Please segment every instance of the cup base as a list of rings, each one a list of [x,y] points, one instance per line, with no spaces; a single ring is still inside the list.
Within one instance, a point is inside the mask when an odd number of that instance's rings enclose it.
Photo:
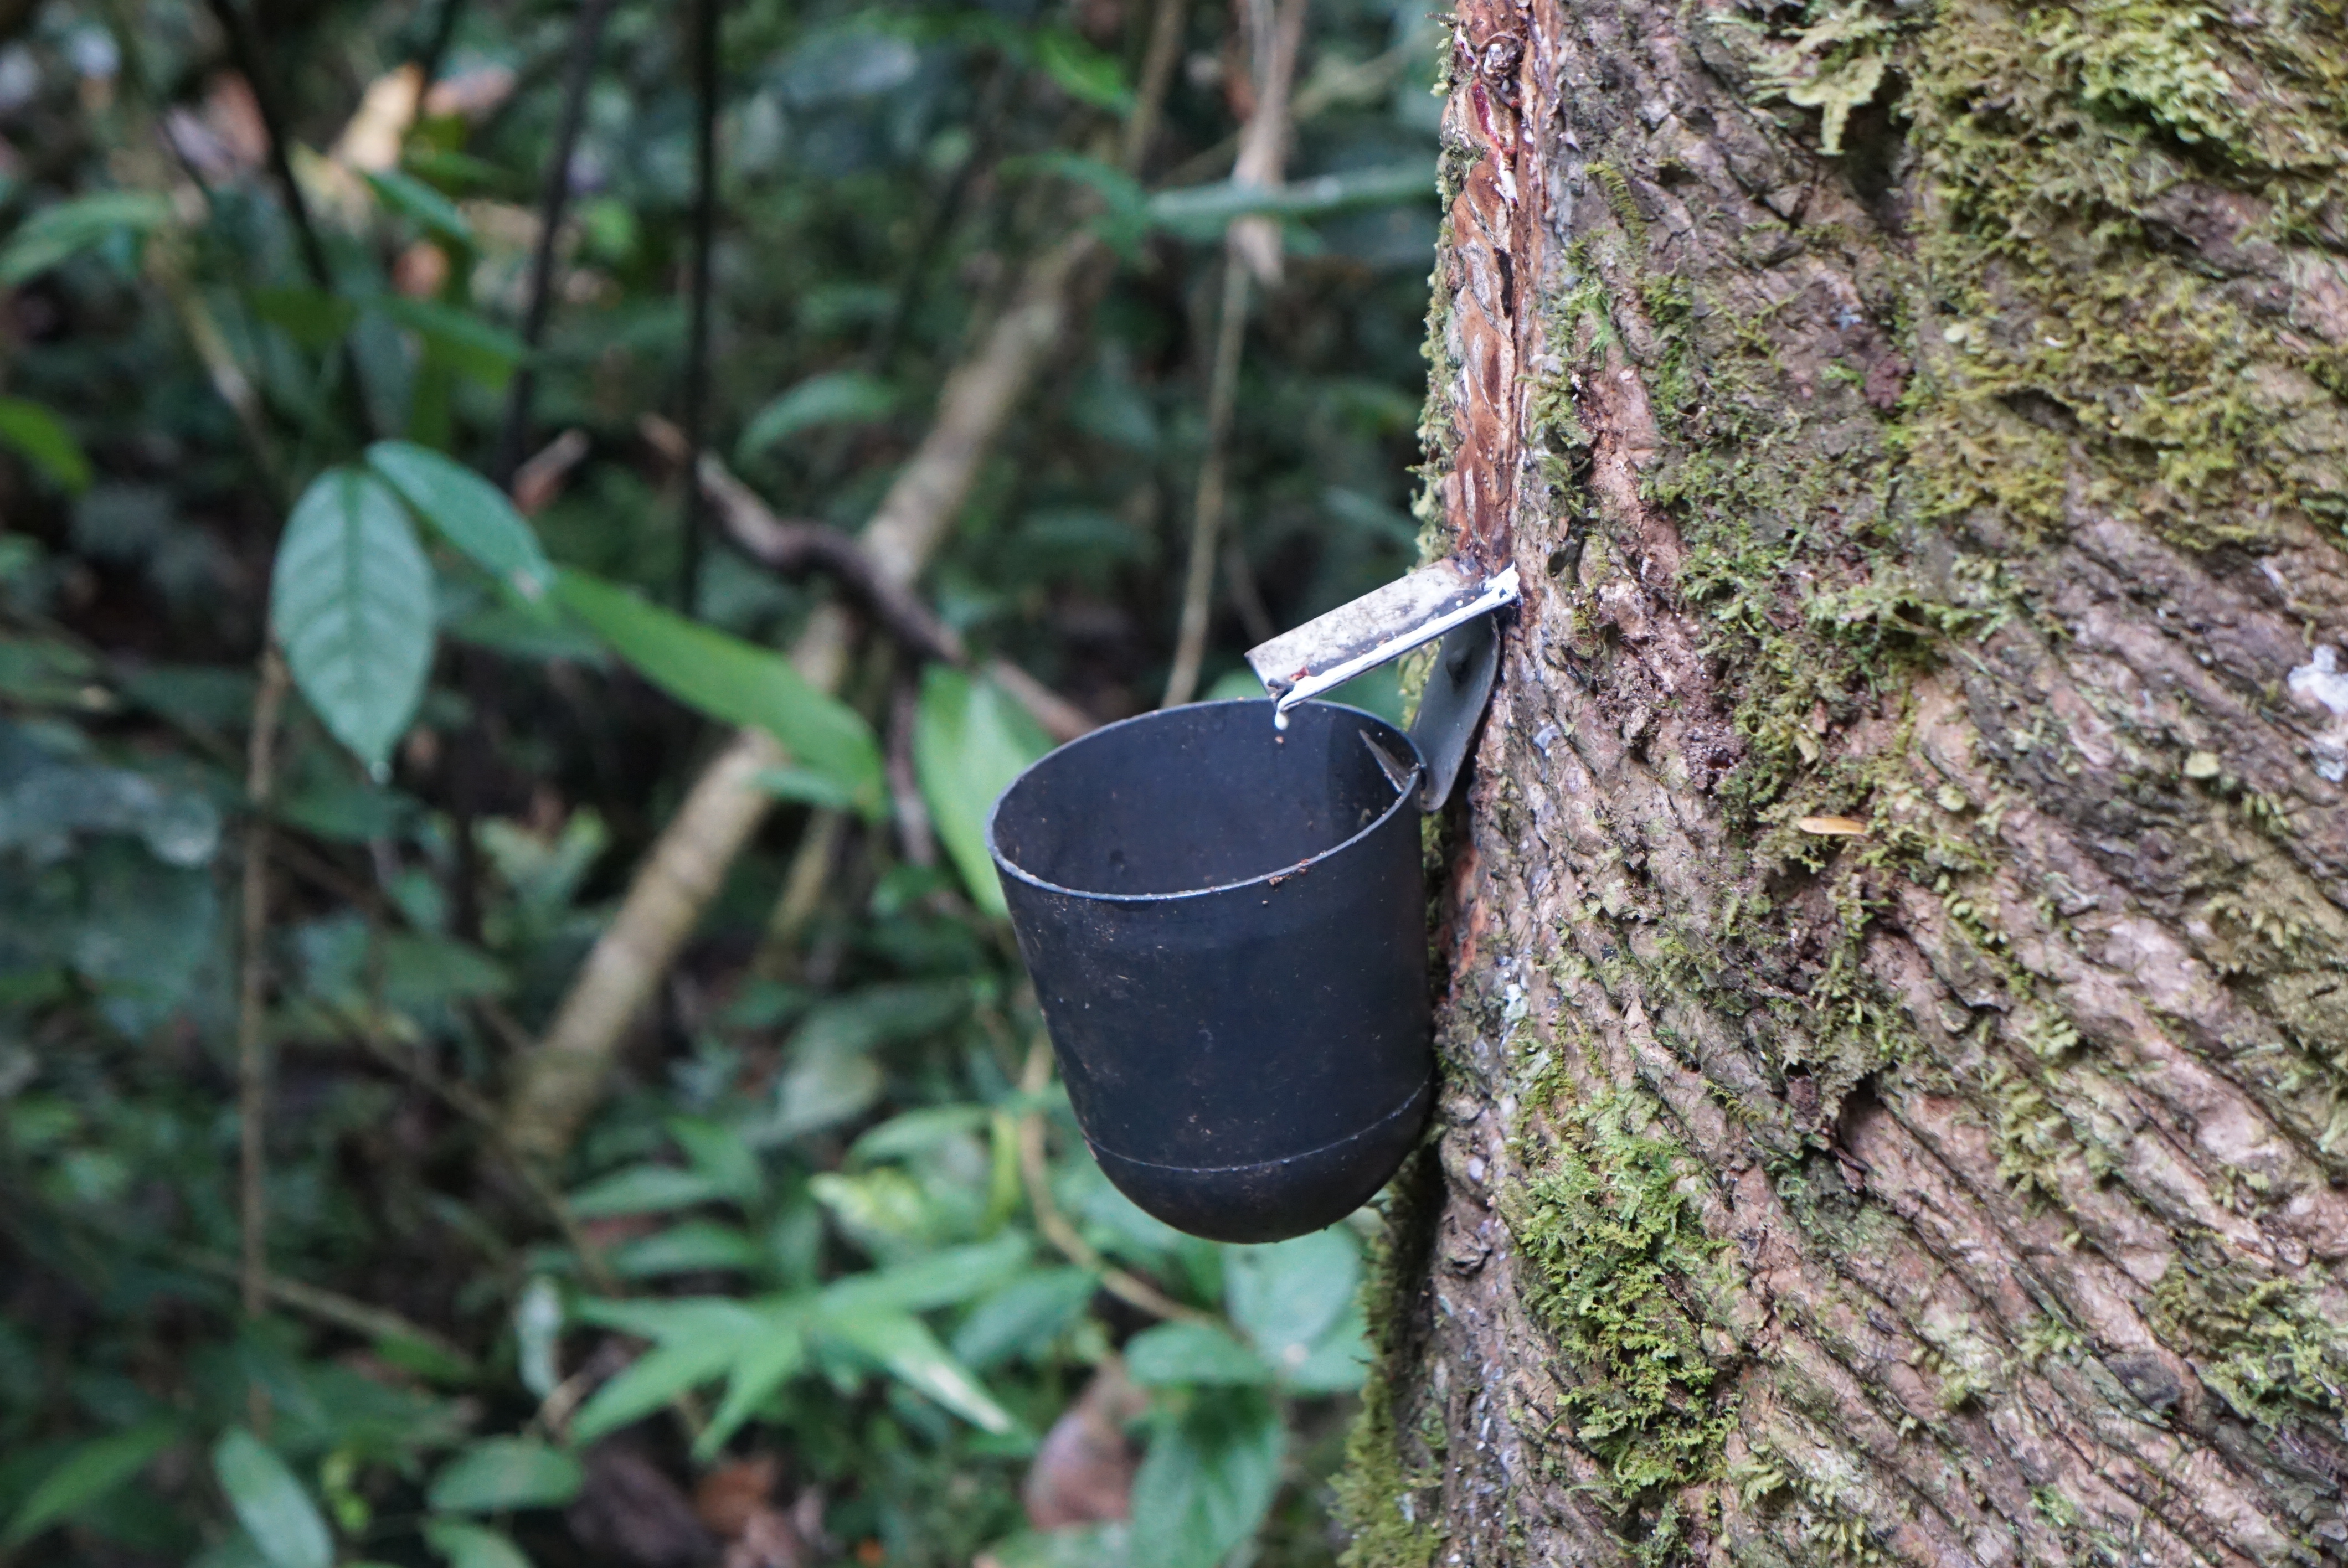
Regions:
[[[1086,1141],[1098,1164],[1116,1187],[1144,1211],[1187,1234],[1219,1242],[1256,1244],[1283,1240],[1321,1229],[1342,1219],[1375,1194],[1400,1166],[1425,1125],[1434,1091],[1430,1077],[1398,1108],[1359,1132],[1302,1154],[1251,1164],[1203,1168],[1170,1166],[1130,1159]]]

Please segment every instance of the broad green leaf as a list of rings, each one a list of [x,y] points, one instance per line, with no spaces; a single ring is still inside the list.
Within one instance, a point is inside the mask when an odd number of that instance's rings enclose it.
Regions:
[[[170,222],[173,211],[168,197],[145,191],[114,190],[83,196],[43,208],[17,226],[0,248],[0,285],[16,286],[121,232],[146,233]]]
[[[991,1433],[1010,1431],[1014,1421],[970,1372],[960,1366],[921,1320],[904,1312],[871,1309],[835,1310],[826,1307],[817,1320],[823,1333],[882,1366],[905,1384]]]
[[[767,1331],[735,1362],[724,1400],[694,1446],[695,1459],[706,1460],[716,1455],[741,1424],[750,1417],[772,1391],[806,1365],[805,1337],[795,1328],[778,1325]]]
[[[0,398],[0,446],[16,452],[57,487],[77,495],[88,487],[92,477],[89,461],[77,442],[49,410],[36,403],[16,398]]]
[[[759,1203],[766,1192],[766,1178],[757,1155],[736,1127],[695,1117],[679,1116],[669,1119],[667,1128],[694,1167],[730,1196],[748,1206]]]
[[[569,1453],[529,1438],[492,1438],[470,1445],[440,1469],[427,1490],[427,1501],[432,1509],[442,1512],[488,1513],[530,1508],[559,1507],[573,1500],[584,1483],[584,1472],[578,1460]]]
[[[864,372],[847,370],[823,373],[799,382],[764,405],[748,422],[736,447],[737,461],[747,465],[767,448],[801,431],[828,425],[863,423],[885,417],[899,406],[899,393],[889,383]]]
[[[431,573],[403,507],[380,480],[362,472],[336,467],[318,476],[296,504],[279,546],[271,589],[271,623],[298,687],[330,731],[377,776],[384,774],[390,750],[408,726],[420,699],[432,657],[434,629]]]
[[[458,207],[442,193],[413,175],[396,169],[364,172],[364,178],[387,207],[411,219],[425,229],[456,243],[469,245],[474,241],[470,224]]]
[[[1358,1391],[1366,1377],[1370,1355],[1365,1321],[1357,1297],[1339,1318],[1298,1360],[1282,1359],[1281,1381],[1283,1387],[1298,1392],[1328,1393]]]
[[[941,1250],[917,1261],[870,1273],[846,1276],[828,1285],[821,1296],[827,1313],[850,1315],[861,1310],[924,1311],[973,1299],[1016,1275],[1028,1260],[1029,1244],[1023,1235],[1005,1235],[985,1242]]]
[[[1037,61],[1045,73],[1069,97],[1120,115],[1129,111],[1134,97],[1116,57],[1094,46],[1079,36],[1061,27],[1045,28],[1037,40]]]
[[[1273,1382],[1273,1368],[1255,1351],[1219,1327],[1196,1323],[1172,1322],[1159,1325],[1134,1337],[1126,1347],[1128,1369],[1134,1381],[1147,1388],[1188,1384],[1256,1386]]]
[[[1051,749],[1049,739],[1018,704],[993,682],[942,664],[932,664],[924,674],[912,742],[916,776],[938,833],[979,908],[996,917],[1007,913],[1000,883],[985,844],[986,823],[998,795],[1029,765]]]
[[[331,1535],[319,1509],[284,1462],[249,1431],[232,1428],[217,1441],[212,1453],[215,1475],[240,1522],[273,1568],[331,1568],[334,1553]]]
[[[1063,1267],[1024,1273],[976,1304],[956,1329],[950,1343],[953,1355],[965,1364],[982,1370],[1005,1359],[1040,1350],[1077,1320],[1099,1286],[1099,1276],[1087,1268]]]
[[[701,1220],[689,1220],[630,1241],[613,1251],[609,1261],[614,1272],[624,1278],[654,1278],[675,1274],[718,1270],[751,1273],[763,1266],[767,1257],[764,1248],[738,1228]]]
[[[498,488],[474,471],[430,449],[403,441],[381,441],[367,448],[366,463],[395,488],[420,518],[490,577],[531,601],[542,598],[553,585],[555,572],[532,528]]]
[[[529,356],[529,348],[518,336],[469,311],[437,302],[383,294],[371,299],[368,305],[396,324],[419,334],[428,354],[454,371],[494,391],[502,391],[514,370]]]
[[[687,1390],[726,1372],[744,1351],[745,1344],[735,1337],[712,1336],[665,1344],[645,1354],[618,1376],[600,1388],[575,1417],[571,1433],[574,1441],[584,1444],[603,1434],[629,1425],[657,1409]]]
[[[871,729],[853,709],[812,687],[778,654],[675,613],[584,573],[565,569],[558,575],[556,597],[650,682],[680,702],[724,723],[764,728],[788,748],[799,766],[835,779],[868,815],[878,810],[882,795],[882,764]]]
[[[336,295],[306,287],[285,286],[254,290],[248,297],[252,313],[262,320],[279,328],[302,347],[316,350],[334,345],[355,323],[360,312],[354,302]]]
[[[949,1138],[986,1127],[992,1114],[987,1107],[971,1104],[924,1107],[903,1113],[876,1126],[858,1137],[849,1149],[850,1160],[855,1164],[907,1157],[932,1148]]]
[[[645,1164],[629,1167],[592,1183],[571,1195],[571,1206],[575,1214],[583,1218],[664,1212],[725,1197],[725,1190],[703,1173],[663,1165]]]
[[[433,1519],[426,1521],[423,1532],[427,1544],[448,1563],[449,1568],[531,1568],[528,1558],[501,1532],[458,1520]]]
[[[787,767],[760,770],[752,782],[778,798],[825,809],[845,811],[856,810],[856,799],[836,779],[800,768]]]
[[[84,1443],[49,1471],[24,1499],[0,1535],[0,1551],[21,1543],[52,1524],[100,1500],[136,1475],[175,1438],[176,1428],[160,1420]]]
[[[1153,1440],[1133,1486],[1131,1521],[1131,1568],[1213,1568],[1259,1528],[1277,1490],[1284,1431],[1271,1403],[1251,1390],[1197,1399],[1180,1420],[1164,1427]]]
[[[1358,1249],[1350,1233],[1335,1226],[1273,1245],[1223,1247],[1226,1305],[1236,1326],[1272,1365],[1285,1368],[1302,1365],[1312,1346],[1340,1317],[1355,1296],[1361,1279]]]

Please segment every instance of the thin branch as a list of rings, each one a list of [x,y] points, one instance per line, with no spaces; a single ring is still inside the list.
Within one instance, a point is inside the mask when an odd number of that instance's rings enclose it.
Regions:
[[[268,1092],[264,1009],[267,986],[268,871],[272,833],[268,807],[273,786],[275,742],[280,713],[288,686],[288,669],[273,643],[265,647],[248,745],[246,794],[249,815],[243,848],[238,1032],[240,1163],[241,1291],[242,1309],[251,1317],[263,1313],[269,1293],[266,1244],[265,1122]]]
[[[1242,354],[1250,288],[1250,271],[1236,253],[1226,251],[1216,344],[1208,393],[1206,442],[1195,493],[1193,519],[1175,656],[1160,706],[1170,707],[1189,702],[1195,694],[1202,666],[1210,614],[1217,548],[1225,505],[1229,440]]]
[[[535,382],[530,358],[541,343],[551,308],[558,237],[566,214],[571,187],[571,166],[583,123],[585,100],[592,80],[602,34],[616,0],[582,0],[573,25],[564,75],[560,117],[542,181],[539,205],[539,226],[529,280],[520,338],[527,353],[513,376],[491,479],[502,489],[510,489],[528,440]]]
[[[689,323],[682,413],[688,452],[695,460],[707,446],[713,268],[718,175],[716,145],[716,124],[718,103],[718,45],[723,0],[692,0],[692,69],[696,103],[695,142],[695,184],[692,221],[692,267],[689,283]],[[677,600],[687,615],[694,610],[704,542],[705,511],[703,488],[690,481],[685,487],[682,545]],[[685,472],[695,474],[698,464],[688,460]]]
[[[1151,33],[1146,49],[1134,108],[1126,125],[1119,162],[1126,173],[1138,175],[1145,165],[1159,126],[1165,99],[1179,56],[1187,17],[1187,0],[1159,0],[1153,9]]]
[[[330,261],[304,193],[294,171],[290,158],[290,125],[250,20],[237,0],[209,0],[210,8],[226,36],[232,59],[250,89],[264,133],[267,163],[280,190],[303,261],[313,286],[322,293],[334,293],[335,284]],[[374,408],[358,359],[345,337],[340,347],[340,359],[356,429],[364,436],[373,432]]]
[[[937,843],[929,812],[918,782],[913,755],[913,740],[918,720],[919,686],[908,674],[901,674],[891,686],[885,773],[902,857],[914,866],[935,867],[938,860]]]
[[[435,19],[433,31],[417,59],[419,71],[417,99],[419,105],[442,73],[467,0],[443,0]]]
[[[971,669],[973,662],[959,634],[942,621],[919,595],[883,574],[855,538],[821,522],[781,519],[714,454],[704,452],[699,464],[700,488],[730,541],[747,557],[782,576],[798,578],[819,571],[843,586],[896,641],[917,656]],[[1088,715],[1005,660],[991,659],[983,666],[1055,739],[1069,740],[1097,726]],[[650,446],[672,462],[683,463],[687,450],[682,432],[654,415],[639,420],[639,429]]]
[[[373,1340],[405,1339],[470,1366],[472,1358],[451,1340],[393,1311],[322,1288],[273,1275],[264,1284],[268,1296],[283,1307]],[[194,1249],[171,1246],[163,1255],[182,1266],[225,1279],[239,1279],[242,1270],[240,1263]]]

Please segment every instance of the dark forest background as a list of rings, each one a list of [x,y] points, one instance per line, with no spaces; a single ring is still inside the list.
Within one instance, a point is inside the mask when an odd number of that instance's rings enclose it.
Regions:
[[[1074,1134],[977,835],[994,791],[1056,737],[1186,696],[1254,692],[1239,651],[1411,565],[1442,30],[1416,0],[895,0],[892,4],[479,0],[0,0],[0,1562],[325,1568],[331,1563],[1117,1564],[1323,1563],[1341,1550],[1330,1495],[1365,1358],[1357,1291],[1375,1216],[1272,1248],[1220,1247],[1174,1235],[1109,1190]],[[696,797],[739,824],[651,948],[631,948],[646,866],[695,849]],[[618,1005],[578,988],[598,938],[644,960]]]

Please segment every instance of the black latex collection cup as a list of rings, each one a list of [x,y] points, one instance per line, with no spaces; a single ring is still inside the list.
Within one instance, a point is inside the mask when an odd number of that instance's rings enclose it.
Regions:
[[[1383,1186],[1417,1138],[1431,1102],[1433,1064],[1418,807],[1409,778],[1398,786],[1388,768],[1415,773],[1417,754],[1408,733],[1365,712],[1317,701],[1296,705],[1278,730],[1270,701],[1188,704],[1112,724],[1061,747],[1024,773],[996,802],[987,834],[1015,930],[1081,1129],[1107,1176],[1141,1208],[1187,1233],[1227,1242],[1271,1242],[1340,1220]]]

